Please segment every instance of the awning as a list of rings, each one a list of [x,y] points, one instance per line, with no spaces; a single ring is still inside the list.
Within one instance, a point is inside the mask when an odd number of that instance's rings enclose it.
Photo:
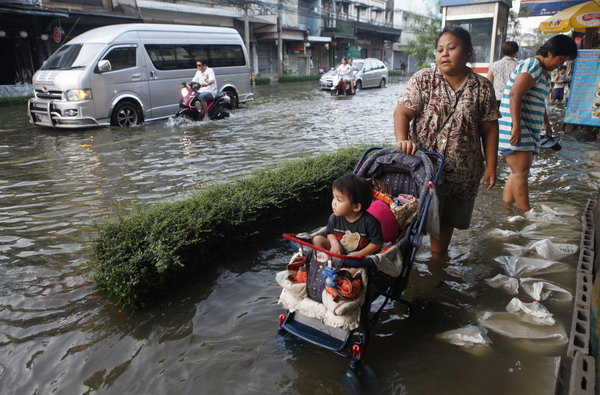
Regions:
[[[307,41],[310,42],[319,42],[328,43],[332,41],[331,37],[315,36],[308,36]]]
[[[219,8],[196,6],[198,5],[186,5],[147,0],[137,0],[137,4],[139,8],[141,8],[186,13],[191,14],[197,14],[219,16],[226,17],[239,18],[244,16],[244,13],[239,9],[228,9],[220,7]]]
[[[0,8],[0,13],[11,13],[15,14],[36,15],[54,17],[68,18],[69,14],[61,12],[51,11],[53,10],[37,9],[31,9],[23,10],[25,9],[7,8]]]
[[[521,0],[520,11],[523,16],[531,17],[536,16],[551,16],[561,11],[579,4],[586,2],[588,0]]]

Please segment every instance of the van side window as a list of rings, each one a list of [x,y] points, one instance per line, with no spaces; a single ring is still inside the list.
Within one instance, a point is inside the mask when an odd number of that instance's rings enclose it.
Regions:
[[[242,47],[239,45],[203,45],[171,44],[148,44],[144,46],[155,68],[161,70],[195,69],[195,59],[207,59],[208,65],[214,67],[245,66],[246,62]]]
[[[135,67],[137,63],[136,60],[136,47],[122,47],[120,48],[115,48],[109,51],[103,58],[103,60],[107,60],[111,62],[112,71],[115,71]]]
[[[148,44],[144,46],[154,66],[158,70],[167,70],[188,69],[195,68],[195,58],[192,54],[191,45],[186,45],[164,44],[159,45],[155,44]]]
[[[208,62],[210,67],[244,66],[246,64],[244,54],[241,46],[237,45],[210,45],[210,54]]]

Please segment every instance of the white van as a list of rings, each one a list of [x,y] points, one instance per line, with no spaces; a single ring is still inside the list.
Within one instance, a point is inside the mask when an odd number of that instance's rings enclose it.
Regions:
[[[54,53],[33,76],[34,98],[29,100],[28,107],[30,122],[36,125],[60,128],[76,128],[96,126],[131,126],[142,122],[166,118],[175,114],[178,108],[180,99],[180,83],[191,81],[196,71],[195,59],[206,59],[209,67],[213,68],[217,79],[218,89],[230,95],[233,106],[253,99],[250,67],[246,50],[240,35],[235,29],[179,25],[141,24],[122,24],[102,27],[85,32],[67,43]]]

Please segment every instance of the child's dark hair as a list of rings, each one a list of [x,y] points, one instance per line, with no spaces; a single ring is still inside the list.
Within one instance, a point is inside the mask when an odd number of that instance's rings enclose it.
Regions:
[[[463,28],[457,25],[453,26],[447,26],[440,32],[436,38],[436,47],[441,36],[446,33],[452,34],[460,40],[465,50],[470,54],[467,59],[468,62],[473,63],[474,59],[474,50],[469,32]]]
[[[502,44],[502,54],[505,56],[511,56],[515,55],[518,51],[519,47],[517,43],[513,41],[507,41]]]
[[[353,204],[361,203],[361,211],[364,212],[369,208],[372,200],[372,194],[369,182],[363,178],[353,173],[347,173],[338,178],[333,182],[332,189],[337,190],[347,196]]]
[[[555,56],[563,56],[567,57],[571,60],[574,60],[577,56],[578,51],[577,49],[577,45],[573,39],[565,35],[560,34],[552,37],[548,40],[540,47],[536,53],[536,55],[540,55],[546,58],[550,52]]]
[[[563,65],[561,65],[558,69],[558,71],[566,70],[567,68],[567,66]]]

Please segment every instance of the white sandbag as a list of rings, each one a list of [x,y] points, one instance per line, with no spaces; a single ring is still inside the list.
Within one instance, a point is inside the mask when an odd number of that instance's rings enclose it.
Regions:
[[[519,236],[524,237],[530,239],[538,239],[545,238],[545,236],[540,235],[536,232],[539,228],[539,224],[529,224],[519,231],[507,230],[496,228],[489,232],[490,236],[498,238],[507,238]]]
[[[504,312],[497,312],[495,313],[487,313],[482,316],[479,321],[480,325],[494,332],[510,338],[517,339],[542,340],[549,341],[557,345],[563,345],[568,342],[568,338],[564,328],[559,322],[552,326],[538,325],[523,321],[515,314]]]
[[[522,216],[513,216],[508,218],[508,221],[512,223],[521,222],[526,220],[526,218]]]
[[[547,238],[529,244],[525,247],[512,244],[506,244],[505,247],[511,254],[517,256],[530,255],[541,258],[557,260],[577,252],[578,248],[575,244],[570,244],[553,242],[551,239]]]
[[[565,289],[549,281],[536,278],[524,278],[520,279],[520,287],[533,299],[539,301],[550,299],[563,302],[567,302],[572,300],[572,293]]]
[[[502,256],[495,258],[495,261],[502,265],[508,276],[519,278],[534,275],[572,271],[573,269],[572,265],[555,261],[517,256]]]
[[[441,339],[462,347],[471,347],[479,345],[489,344],[490,342],[489,338],[487,337],[485,329],[477,325],[469,325],[461,328],[448,331],[437,335],[437,337]]]
[[[519,280],[516,278],[500,274],[499,274],[494,277],[490,279],[486,279],[487,284],[495,288],[500,288],[505,290],[509,294],[514,295],[518,294],[519,286]]]
[[[523,315],[519,317],[524,321],[535,324],[551,326],[555,324],[556,322],[551,313],[547,309],[547,308],[540,303],[536,301],[530,303],[526,303],[517,298],[513,298],[506,307],[506,310],[511,313],[516,314],[522,313]]]

